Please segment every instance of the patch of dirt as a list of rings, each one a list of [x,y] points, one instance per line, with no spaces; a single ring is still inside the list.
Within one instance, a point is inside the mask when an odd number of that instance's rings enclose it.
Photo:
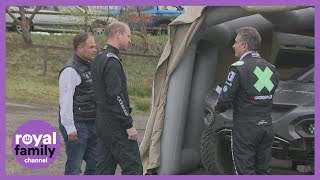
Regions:
[[[7,102],[6,105],[6,169],[6,174],[9,175],[63,175],[64,171],[64,166],[66,158],[64,142],[58,127],[58,107],[52,106],[32,104],[23,104],[15,102]],[[23,166],[15,160],[11,150],[11,146],[12,136],[17,127],[29,120],[41,120],[46,121],[56,128],[58,130],[61,143],[60,153],[59,153],[58,157],[53,164],[46,168],[40,169],[30,169]],[[140,144],[143,138],[145,128],[149,117],[143,116],[136,116],[133,114],[134,123],[134,127],[138,130],[139,136],[138,143]],[[121,171],[119,165],[115,174],[120,175]],[[83,162],[83,168],[85,163]]]

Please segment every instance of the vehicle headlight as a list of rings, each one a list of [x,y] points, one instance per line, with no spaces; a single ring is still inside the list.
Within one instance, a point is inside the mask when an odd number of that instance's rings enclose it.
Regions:
[[[215,117],[212,111],[208,109],[207,108],[204,112],[204,123],[208,126],[209,126],[214,123]]]
[[[307,129],[310,134],[314,134],[315,129],[314,124],[315,123],[310,123],[308,127],[307,128]]]
[[[314,119],[312,118],[308,118],[310,119],[304,119],[300,121],[300,122],[296,124],[295,129],[296,132],[303,137],[314,137],[315,132]]]

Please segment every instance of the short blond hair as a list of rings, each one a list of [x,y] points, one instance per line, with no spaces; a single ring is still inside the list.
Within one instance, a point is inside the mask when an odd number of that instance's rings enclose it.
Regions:
[[[120,32],[122,34],[126,31],[126,27],[128,27],[128,25],[126,23],[122,22],[114,22],[110,24],[109,25],[107,29],[106,34],[108,38],[112,37],[118,32]]]

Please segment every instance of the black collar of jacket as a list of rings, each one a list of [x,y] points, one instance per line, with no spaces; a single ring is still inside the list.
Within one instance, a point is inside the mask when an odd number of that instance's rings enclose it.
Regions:
[[[111,45],[107,44],[108,45],[104,46],[103,50],[108,50],[113,53],[117,56],[119,57],[119,53],[120,51],[115,47]]]
[[[244,60],[248,58],[249,60],[252,56],[252,58],[261,58],[261,57],[258,51],[253,51],[244,56],[242,60]]]
[[[84,60],[76,54],[74,54],[73,59],[85,65],[90,65],[91,61],[88,61]]]

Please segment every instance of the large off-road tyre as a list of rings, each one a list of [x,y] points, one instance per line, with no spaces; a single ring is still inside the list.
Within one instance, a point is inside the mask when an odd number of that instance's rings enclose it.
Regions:
[[[200,154],[202,163],[206,170],[214,174],[234,174],[233,161],[232,161],[230,141],[227,141],[222,135],[218,135],[218,134],[214,132],[210,126],[206,126],[202,134],[201,139],[201,143]]]

